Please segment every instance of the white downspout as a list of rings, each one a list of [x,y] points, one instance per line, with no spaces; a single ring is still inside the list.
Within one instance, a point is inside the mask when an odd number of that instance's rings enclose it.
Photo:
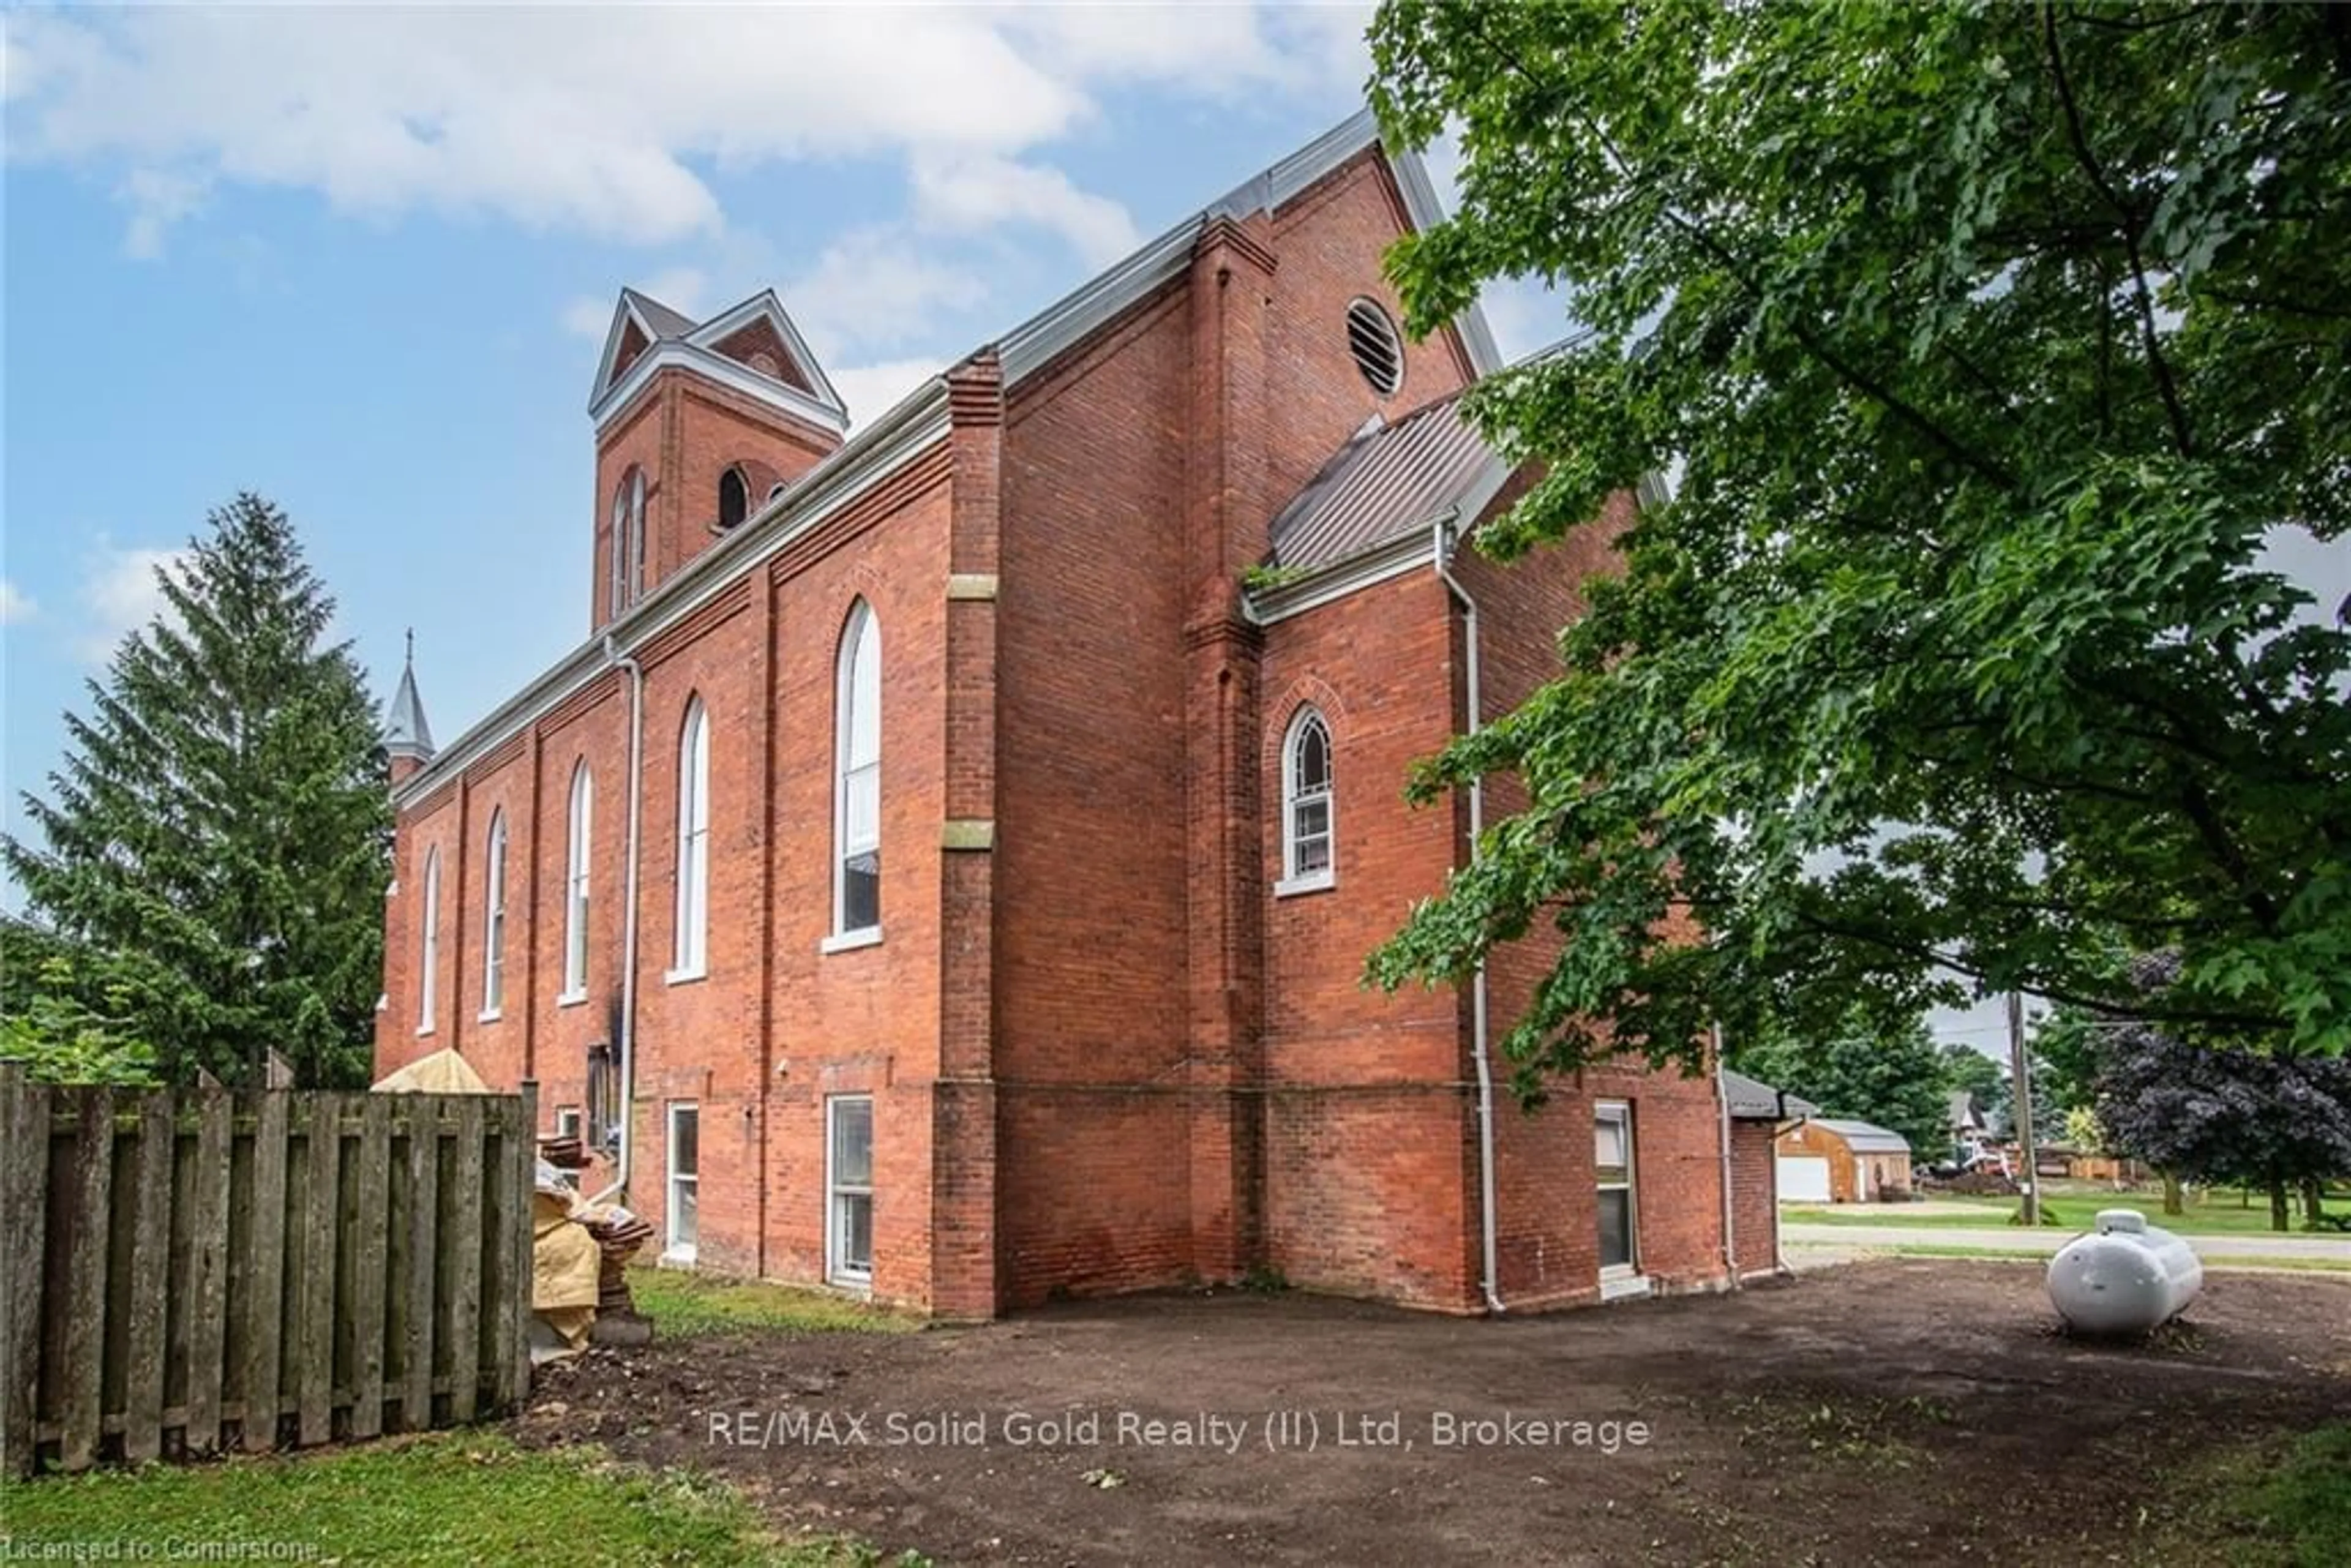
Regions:
[[[1740,1289],[1740,1272],[1735,1242],[1733,1183],[1734,1168],[1731,1119],[1727,1091],[1723,1077],[1723,1034],[1719,1020],[1710,1025],[1714,1083],[1719,1115],[1719,1139],[1721,1161],[1721,1220],[1722,1249],[1729,1289]]]
[[[1478,1083],[1480,1169],[1482,1291],[1489,1310],[1498,1314],[1507,1311],[1499,1292],[1498,1230],[1493,1076],[1490,1063],[1487,965],[1482,956],[1474,971],[1472,995],[1473,1059]],[[1468,735],[1478,735],[1481,723],[1479,612],[1473,597],[1449,570],[1451,517],[1444,517],[1433,525],[1433,561],[1436,573],[1464,608],[1467,643],[1466,687]],[[1472,779],[1468,795],[1470,852],[1473,862],[1479,852],[1483,820],[1482,779]]]
[[[633,1149],[634,1014],[638,964],[639,893],[643,671],[634,657],[622,654],[609,632],[602,643],[609,667],[625,670],[631,677],[631,713],[627,778],[627,815],[623,906],[622,998],[617,1066],[621,1150],[614,1181],[590,1201],[602,1204],[627,1191],[632,1176]]]

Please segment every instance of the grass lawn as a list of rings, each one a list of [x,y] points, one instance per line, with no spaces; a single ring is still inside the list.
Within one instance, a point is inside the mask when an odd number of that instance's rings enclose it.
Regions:
[[[2182,1553],[2252,1568],[2336,1568],[2351,1561],[2351,1423],[2335,1423],[2285,1443],[2219,1455],[2185,1489],[2191,1504]]]
[[[785,1568],[841,1568],[880,1562],[871,1549],[849,1541],[780,1539],[766,1530],[747,1503],[722,1484],[614,1465],[592,1448],[528,1452],[499,1435],[478,1431],[432,1435],[284,1458],[235,1458],[214,1464],[108,1471],[7,1484],[0,1492],[9,1553],[31,1560],[51,1546],[58,1562],[105,1555],[225,1559],[239,1542],[249,1560],[375,1563],[594,1562],[614,1563],[780,1564]]]
[[[0,1554],[70,1561],[107,1557],[225,1558],[243,1542],[245,1559],[444,1563],[553,1562],[780,1565],[784,1568],[847,1568],[883,1561],[870,1547],[852,1540],[778,1538],[740,1496],[723,1483],[681,1472],[620,1465],[596,1447],[526,1450],[498,1433],[475,1429],[285,1457],[56,1477],[0,1488]],[[837,1295],[643,1268],[630,1276],[638,1307],[665,1340],[752,1333],[904,1332],[920,1321]]]
[[[673,1339],[733,1333],[900,1333],[921,1328],[921,1319],[869,1304],[852,1297],[755,1281],[729,1281],[682,1270],[639,1267],[629,1270],[630,1288],[639,1312],[652,1320],[657,1334]]]
[[[2302,1231],[2297,1203],[2293,1228],[2283,1234],[2271,1229],[2267,1201],[2259,1197],[2252,1207],[2241,1207],[2235,1191],[2210,1193],[2179,1216],[2164,1215],[2160,1193],[2117,1192],[2091,1186],[2051,1182],[2043,1185],[2043,1209],[2055,1212],[2066,1228],[2087,1229],[2101,1208],[2137,1208],[2152,1223],[2183,1235],[2338,1235],[2332,1231]],[[1902,1204],[1783,1205],[1783,1219],[1809,1224],[1917,1228],[1921,1229],[1977,1228],[2006,1224],[2020,1211],[2017,1198],[1937,1197],[1938,1203],[1966,1203],[1976,1213],[1916,1213],[1917,1206]],[[2332,1202],[2327,1211],[2340,1212]]]

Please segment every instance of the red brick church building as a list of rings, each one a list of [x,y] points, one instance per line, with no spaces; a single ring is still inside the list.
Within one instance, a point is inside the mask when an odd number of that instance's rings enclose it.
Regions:
[[[956,1317],[1046,1300],[1277,1271],[1292,1283],[1461,1312],[1708,1286],[1773,1265],[1769,1111],[1726,1102],[1711,1080],[1589,1071],[1531,1116],[1511,1103],[1489,1051],[1545,961],[1536,950],[1500,955],[1478,984],[1384,996],[1359,983],[1366,954],[1468,856],[1480,800],[1408,810],[1406,768],[1541,683],[1622,507],[1572,541],[1503,570],[1458,545],[1522,482],[1458,416],[1456,394],[1498,363],[1478,316],[1405,344],[1381,254],[1437,209],[1418,161],[1385,152],[1364,115],[1302,148],[844,437],[849,413],[773,293],[699,322],[624,290],[595,378],[594,586],[586,641],[464,735],[435,749],[409,672],[390,722],[398,827],[377,1069],[453,1047],[494,1085],[535,1079],[549,1130],[579,1128],[680,1264],[858,1290]]]

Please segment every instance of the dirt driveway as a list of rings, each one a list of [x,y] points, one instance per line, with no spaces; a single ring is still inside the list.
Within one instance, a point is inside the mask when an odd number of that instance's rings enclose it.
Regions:
[[[1682,1298],[1500,1322],[1452,1321],[1294,1295],[1156,1298],[1056,1308],[981,1329],[894,1336],[740,1337],[603,1353],[547,1379],[517,1427],[526,1441],[600,1440],[625,1458],[723,1473],[787,1526],[852,1531],[891,1551],[913,1547],[946,1563],[1949,1563],[1988,1559],[2053,1563],[2149,1560],[2170,1521],[2166,1473],[2220,1448],[2351,1414],[2351,1286],[2335,1281],[2212,1275],[2185,1326],[2149,1350],[2085,1346],[2057,1335],[2032,1263],[1877,1260],[1722,1298]]]

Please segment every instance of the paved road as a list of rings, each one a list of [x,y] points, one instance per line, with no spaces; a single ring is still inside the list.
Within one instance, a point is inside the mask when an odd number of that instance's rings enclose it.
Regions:
[[[2031,1232],[2012,1227],[1970,1228],[1808,1224],[1788,1220],[1780,1228],[1783,1243],[1792,1246],[1825,1246],[1849,1249],[1926,1245],[2053,1253],[2080,1232],[2053,1227]],[[2183,1237],[2200,1257],[2271,1258],[2330,1260],[2351,1264],[2351,1237],[2210,1235]]]

